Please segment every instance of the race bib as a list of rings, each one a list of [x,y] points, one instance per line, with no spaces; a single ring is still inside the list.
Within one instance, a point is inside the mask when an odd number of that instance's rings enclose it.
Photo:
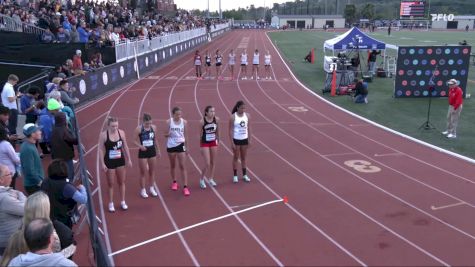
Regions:
[[[183,151],[186,152],[186,148],[187,147],[183,146]]]
[[[153,147],[154,145],[154,144],[153,140],[144,140],[142,143],[143,146],[146,147]]]
[[[109,159],[120,159],[122,154],[120,149],[118,150],[110,150],[109,153]]]
[[[215,141],[216,137],[216,134],[214,133],[207,133],[205,136],[206,142],[210,142]]]

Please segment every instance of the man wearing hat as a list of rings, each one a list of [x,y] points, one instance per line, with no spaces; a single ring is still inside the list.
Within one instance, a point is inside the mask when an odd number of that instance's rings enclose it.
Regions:
[[[82,51],[80,50],[76,50],[76,53],[73,58],[73,70],[74,74],[79,74],[83,69],[83,65],[81,57],[82,55]]]
[[[456,138],[456,130],[462,108],[463,100],[463,90],[459,87],[459,83],[456,79],[452,79],[447,82],[449,89],[449,108],[447,118],[447,130],[442,133],[448,137],[446,138]]]
[[[24,188],[28,195],[30,195],[40,190],[41,184],[44,178],[44,172],[40,157],[38,151],[36,147],[36,143],[40,140],[42,135],[39,127],[32,123],[24,124],[23,133],[26,137],[20,148],[20,158],[24,180]]]

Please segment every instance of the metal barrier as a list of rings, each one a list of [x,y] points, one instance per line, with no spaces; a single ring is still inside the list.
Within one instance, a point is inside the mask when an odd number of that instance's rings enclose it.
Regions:
[[[210,32],[212,33],[217,31],[222,30],[231,26],[231,25],[230,21],[229,23],[216,24],[211,26],[210,28]]]
[[[121,62],[134,57],[142,55],[149,52],[156,51],[156,50],[171,46],[180,42],[186,41],[206,34],[206,28],[198,28],[196,29],[186,31],[173,33],[165,35],[152,38],[151,40],[147,39],[141,39],[133,41],[127,40],[124,42],[115,45],[116,58],[116,62]]]
[[[16,21],[11,17],[1,14],[0,15],[0,30],[7,31],[17,32],[21,32],[38,35],[42,35],[45,31],[45,30],[36,26],[32,25],[22,22],[20,23]]]

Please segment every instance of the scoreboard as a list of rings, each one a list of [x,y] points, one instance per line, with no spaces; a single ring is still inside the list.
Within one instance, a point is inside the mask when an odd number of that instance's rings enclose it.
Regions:
[[[400,11],[400,18],[421,18],[425,17],[425,1],[401,0]]]

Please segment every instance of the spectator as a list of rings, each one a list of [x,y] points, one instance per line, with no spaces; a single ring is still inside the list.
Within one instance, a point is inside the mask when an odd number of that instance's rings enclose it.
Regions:
[[[64,21],[62,23],[62,27],[63,27],[65,31],[70,32],[72,30],[72,26],[70,22],[68,17],[66,17],[68,16],[64,17]]]
[[[355,87],[355,92],[354,99],[355,103],[368,103],[367,98],[368,93],[367,84],[362,81],[364,80],[360,79],[360,80],[355,79],[356,84]]]
[[[61,94],[58,90],[54,90],[49,94],[49,98],[52,98],[56,100],[60,105],[60,111],[66,113],[67,119],[69,124],[70,119],[74,118],[74,114],[72,110],[69,106],[65,106],[61,99]]]
[[[8,241],[7,246],[1,258],[0,263],[0,267],[7,267],[12,259],[21,254],[27,253],[30,250],[24,240],[23,230],[16,230],[10,237]]]
[[[63,73],[67,76],[65,77],[72,77],[74,75],[73,68],[73,61],[71,59],[67,59],[65,63],[66,64],[62,66]]]
[[[10,135],[16,134],[16,130],[18,121],[18,109],[16,99],[22,95],[15,92],[14,86],[18,83],[19,79],[17,75],[11,74],[8,76],[8,80],[5,84],[1,93],[1,97],[2,103],[5,107],[9,108],[9,117],[8,126]]]
[[[63,27],[59,27],[57,32],[56,37],[57,42],[62,43],[69,43],[70,41],[70,39],[69,32],[66,32]]]
[[[26,140],[22,143],[20,151],[20,157],[24,182],[24,188],[28,195],[30,195],[40,190],[41,184],[44,178],[44,172],[40,157],[36,148],[35,144],[40,141],[42,136],[40,128],[33,124],[26,124],[23,128],[23,132],[26,138]]]
[[[455,79],[451,79],[446,83],[449,87],[449,106],[447,118],[447,130],[442,133],[448,137],[446,138],[456,138],[457,134],[456,133],[457,128],[459,119],[463,105],[463,90],[459,86],[460,82]]]
[[[59,85],[59,91],[61,94],[61,100],[65,105],[72,106],[78,103],[79,101],[79,99],[75,97],[73,98],[71,95],[73,90],[69,87],[69,84],[67,80],[62,80]]]
[[[0,254],[2,254],[7,246],[7,242],[9,237],[17,230],[21,227],[23,217],[24,213],[24,207],[26,198],[22,192],[13,189],[9,187],[12,181],[12,173],[6,165],[0,165]]]
[[[377,55],[381,54],[381,51],[372,50],[369,55],[368,58],[368,63],[369,63],[368,67],[368,71],[373,75],[375,75],[376,71],[377,64],[376,66]]]
[[[77,28],[77,30],[79,37],[79,42],[82,43],[87,43],[89,39],[90,33],[91,32],[88,32],[86,28],[86,24],[85,22],[81,22],[80,27]]]
[[[10,171],[13,175],[11,183],[11,184],[8,185],[14,189],[15,189],[16,183],[16,179],[18,176],[18,174],[16,170],[17,167],[20,163],[20,159],[8,138],[7,132],[5,128],[0,128],[0,164],[3,165],[7,166]]]
[[[311,51],[305,56],[304,61],[305,62],[311,63]]]
[[[36,105],[35,105],[39,95],[37,88],[32,87],[34,88],[29,88],[28,92],[20,98],[21,109],[22,113],[26,115],[26,118],[25,123],[36,123],[39,111],[37,109]]]
[[[71,43],[79,43],[79,34],[75,25],[72,25],[70,32],[70,39]]]
[[[54,116],[61,108],[59,103],[54,99],[49,99],[46,106],[41,110],[39,124],[42,130],[42,138],[39,144],[42,150],[42,154],[50,154],[51,140],[52,133],[54,125]]]
[[[48,168],[48,176],[42,185],[42,190],[48,194],[51,205],[51,216],[54,220],[58,220],[67,226],[72,229],[72,225],[76,222],[77,218],[73,218],[72,214],[77,214],[77,204],[87,204],[87,194],[84,186],[80,184],[76,186],[72,185],[72,180],[68,180],[68,167],[64,160],[58,159],[54,159]]]
[[[10,110],[6,107],[1,104],[0,105],[0,129],[4,129],[6,132],[8,140],[9,140],[13,145],[15,141],[18,140],[18,136],[16,134],[14,135],[10,135],[8,125]]]
[[[73,58],[73,73],[75,74],[79,74],[77,73],[83,70],[83,65],[82,60],[81,58],[82,54],[81,50],[76,50],[76,53]]]
[[[67,126],[66,114],[62,112],[55,113],[55,126],[54,126],[51,138],[52,159],[60,159],[64,160],[67,164],[68,170],[68,178],[72,181],[74,178],[74,172],[73,159],[75,155],[74,150],[74,145],[78,145],[78,141],[76,137],[70,131]]]
[[[44,33],[43,33],[41,37],[41,41],[44,43],[51,43],[56,41],[55,35],[51,32],[50,28],[48,27]]]
[[[59,77],[59,74],[62,73],[62,67],[61,65],[57,65],[50,73],[48,77],[48,81],[52,82],[54,78]]]
[[[10,261],[9,266],[43,266],[47,267],[66,266],[77,266],[74,262],[68,259],[62,254],[53,252],[54,232],[54,228],[52,222],[46,218],[40,218],[32,220],[25,228],[24,235],[26,243],[30,250],[30,251],[25,254],[21,254]]]

